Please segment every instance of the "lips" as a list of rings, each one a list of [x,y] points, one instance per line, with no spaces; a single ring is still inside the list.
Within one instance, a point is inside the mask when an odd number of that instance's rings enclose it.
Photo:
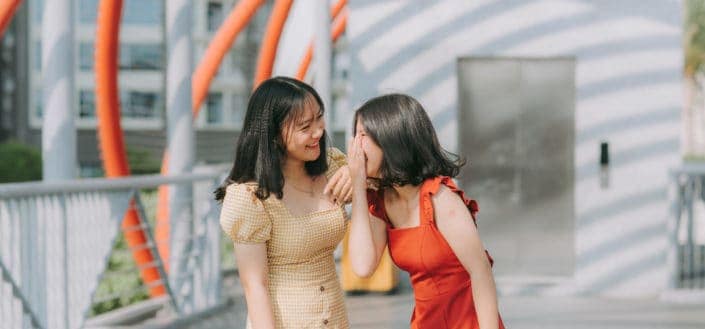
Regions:
[[[306,145],[306,148],[318,148],[319,146],[319,141],[316,142],[312,144]]]

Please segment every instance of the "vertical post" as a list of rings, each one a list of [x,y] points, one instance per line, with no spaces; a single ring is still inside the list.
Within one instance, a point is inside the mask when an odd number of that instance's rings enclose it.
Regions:
[[[193,68],[193,42],[192,35],[193,5],[191,0],[166,0],[166,39],[167,59],[166,82],[166,98],[167,148],[169,153],[168,174],[175,175],[191,172],[194,160],[194,132],[192,124],[191,103],[191,75]],[[170,234],[169,278],[170,283],[183,312],[190,313],[193,309],[189,297],[193,292],[191,280],[187,274],[187,263],[191,248],[190,241],[193,217],[191,208],[192,184],[184,184],[180,186],[170,186],[169,193]]]
[[[678,260],[678,228],[682,212],[683,196],[680,180],[680,176],[676,171],[671,171],[669,178],[668,194],[669,206],[669,215],[667,224],[668,236],[668,244],[667,259],[666,263],[668,275],[668,280],[667,289],[674,290],[678,288],[679,261]]]
[[[43,179],[48,181],[74,178],[77,170],[76,151],[76,134],[74,122],[74,83],[73,0],[46,0],[42,21],[42,39],[41,43],[42,53],[42,106],[43,110],[42,135]]]
[[[42,21],[42,106],[43,110],[42,137],[43,180],[50,181],[70,179],[75,177],[77,169],[76,134],[74,120],[74,36],[74,0],[45,0]],[[56,208],[55,217],[52,217],[52,228],[44,231],[46,240],[46,280],[43,288],[46,292],[45,306],[47,327],[62,329],[69,327],[68,308],[68,271],[66,267],[67,253],[65,201],[62,195],[55,203]]]
[[[219,209],[215,201],[210,196],[213,189],[219,185],[220,178],[215,180],[200,180],[194,182],[194,195],[193,206],[196,223],[194,231],[196,235],[193,241],[197,241],[194,247],[197,255],[196,260],[197,267],[194,272],[194,303],[201,309],[216,306],[220,301],[221,281],[220,252],[221,239],[222,235],[218,221],[217,209]],[[193,173],[212,173],[214,168],[204,166],[196,166]]]
[[[332,124],[331,78],[331,57],[332,51],[330,6],[328,0],[312,0],[315,1],[313,17],[314,21],[314,32],[315,36],[314,43],[314,66],[315,68],[314,87],[322,98],[326,111],[324,116],[327,130],[331,134],[333,129]]]

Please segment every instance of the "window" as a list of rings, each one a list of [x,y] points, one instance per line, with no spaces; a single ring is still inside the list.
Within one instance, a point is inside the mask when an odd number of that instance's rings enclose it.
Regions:
[[[79,64],[80,70],[89,71],[93,69],[94,63],[94,47],[92,43],[80,43],[79,48]]]
[[[79,118],[91,118],[95,117],[95,112],[96,108],[95,103],[95,92],[86,90],[81,90],[79,93]]]
[[[162,55],[163,53],[161,44],[122,44],[119,55],[119,68],[122,70],[161,70],[164,68]],[[79,46],[79,66],[81,71],[91,71],[94,67],[94,53],[95,51],[93,43],[81,43]]]
[[[34,70],[39,71],[41,71],[42,65],[42,46],[40,41],[35,41],[34,44],[33,54],[34,60]]]
[[[42,89],[40,88],[41,89],[36,89],[34,93],[34,115],[37,119],[41,120],[43,115],[42,100]]]
[[[158,0],[125,0],[123,7],[123,14],[122,21],[124,24],[139,25],[159,25],[162,21],[162,1]],[[96,24],[97,16],[99,5],[99,0],[79,0],[79,21],[84,24]]]
[[[79,0],[78,13],[79,18],[79,22],[87,24],[95,24],[97,20],[97,15],[99,4],[99,0]]]
[[[164,68],[163,57],[163,47],[159,44],[125,44],[121,46],[120,55],[119,68],[125,70],[161,70]]]
[[[127,24],[142,25],[158,25],[162,24],[163,8],[163,3],[166,1],[160,0],[126,0],[125,2],[123,22]]]
[[[32,12],[33,19],[35,23],[40,23],[42,19],[44,4],[44,0],[35,0],[32,2],[30,2],[30,9]]]
[[[209,93],[207,98],[206,109],[206,120],[208,124],[221,123],[223,122],[223,97],[222,93]]]
[[[162,102],[161,96],[155,92],[147,91],[123,91],[120,95],[120,100],[121,112],[124,117],[139,118],[156,118],[161,106]],[[94,91],[90,90],[81,90],[79,93],[79,118],[96,118],[96,97]]]
[[[209,1],[207,5],[207,31],[216,31],[223,22],[223,4],[219,2]]]
[[[231,108],[232,114],[230,118],[230,123],[238,127],[242,127],[247,107],[247,99],[244,95],[240,94],[233,94],[233,102]]]
[[[133,91],[123,91],[120,96],[121,102],[121,112],[125,117],[142,118],[156,118],[159,110],[161,110],[163,101],[161,95],[155,92]]]

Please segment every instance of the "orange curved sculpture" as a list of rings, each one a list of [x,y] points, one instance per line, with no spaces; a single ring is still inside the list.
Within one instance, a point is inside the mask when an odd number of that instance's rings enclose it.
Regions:
[[[98,18],[95,57],[96,91],[98,128],[97,130],[103,166],[107,177],[115,177],[126,176],[130,174],[120,122],[120,113],[117,74],[117,68],[118,40],[123,0],[101,0],[98,12]],[[149,265],[153,263],[154,258],[149,249],[143,247],[148,242],[144,233],[141,229],[134,229],[141,224],[134,202],[132,202],[122,222],[122,226],[125,238],[140,271],[141,278],[149,290],[150,296],[155,297],[165,294],[165,289],[157,268]]]
[[[277,0],[274,5],[273,9],[266,28],[259,54],[258,61],[253,84],[253,89],[259,86],[261,82],[271,77],[272,71],[280,37],[288,16],[293,0]]]
[[[340,0],[334,4],[331,9],[331,18],[334,19],[335,19],[345,6],[347,4],[347,0]]]
[[[302,81],[304,80],[313,57],[314,47],[313,42],[310,42],[304,55],[300,62],[299,67],[295,76],[296,79]]]
[[[333,26],[331,31],[331,35],[333,42],[336,42],[343,33],[345,31],[347,24],[348,14],[347,10],[342,13],[340,17],[339,17],[334,21]]]
[[[295,78],[303,81],[308,71],[308,69],[312,60],[314,51],[314,47],[313,42],[310,42],[305,54],[300,63]],[[348,14],[346,10],[339,17],[335,18],[331,32],[331,36],[333,41],[335,43],[345,30],[347,23],[347,18]],[[345,2],[344,0],[339,2]],[[335,13],[335,10],[331,11]]]
[[[0,4],[0,36],[2,36],[12,19],[15,13],[19,6],[22,2],[22,0],[3,0]]]
[[[170,250],[169,246],[170,234],[169,207],[169,193],[168,185],[162,185],[158,187],[156,218],[154,230],[155,230],[155,241],[158,252],[163,263],[164,269],[168,274],[170,263]],[[168,167],[169,155],[168,150],[165,150],[163,157],[160,173],[163,176],[168,175]]]

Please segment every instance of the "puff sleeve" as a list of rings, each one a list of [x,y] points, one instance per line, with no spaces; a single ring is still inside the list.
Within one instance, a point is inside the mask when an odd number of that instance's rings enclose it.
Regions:
[[[236,184],[229,185],[226,189],[226,193],[223,202],[219,221],[222,229],[229,236],[233,242],[247,244],[252,244],[263,243],[269,240],[272,226],[271,221],[264,208],[262,201],[257,198],[254,193],[256,188],[250,184]]]
[[[326,173],[326,177],[329,178],[340,168],[347,165],[346,155],[336,148],[332,147],[327,149],[327,155],[328,169]]]

